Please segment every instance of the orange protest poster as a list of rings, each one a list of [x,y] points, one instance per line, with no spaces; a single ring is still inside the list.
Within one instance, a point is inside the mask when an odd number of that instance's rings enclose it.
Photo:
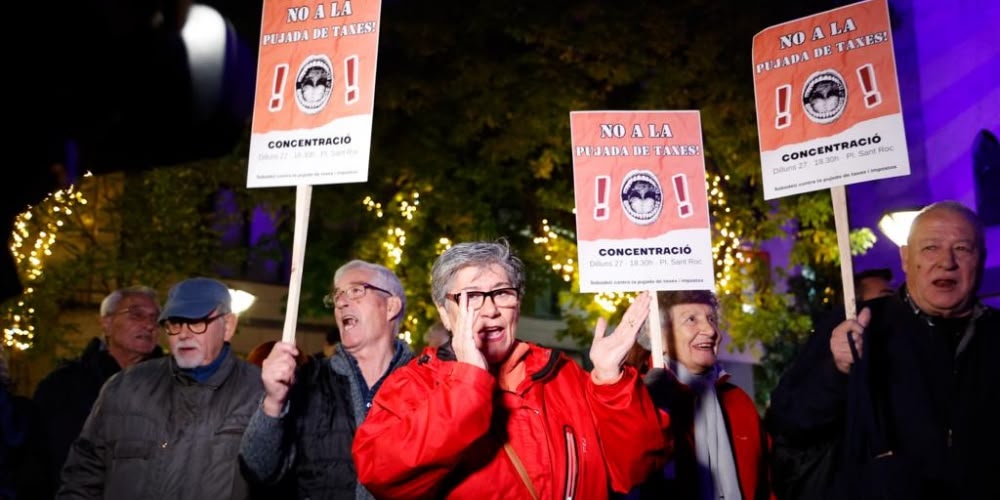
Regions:
[[[370,147],[381,4],[379,0],[309,1],[296,3],[272,0],[264,0],[256,88],[248,166],[247,187],[256,187],[363,182],[367,180]]]
[[[570,113],[580,288],[580,292],[620,292],[648,290],[714,289],[711,240],[700,116],[699,111],[578,111]]]
[[[892,40],[887,0],[868,0],[768,28],[754,36],[752,54],[757,115],[765,200],[842,185],[910,174]]]

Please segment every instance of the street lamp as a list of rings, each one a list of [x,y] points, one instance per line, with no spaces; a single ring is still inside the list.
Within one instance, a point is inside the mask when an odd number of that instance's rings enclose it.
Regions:
[[[885,213],[878,222],[879,229],[894,243],[898,246],[905,246],[909,233],[910,227],[919,210],[900,210],[902,211],[889,212]]]
[[[230,35],[231,27],[228,21],[220,13],[210,6],[199,4],[192,4],[186,14],[186,18],[181,31],[181,36],[187,55],[193,90],[194,110],[198,119],[208,119],[216,110],[223,94],[224,74],[227,62],[227,39]]]
[[[232,312],[239,315],[250,307],[255,302],[256,298],[254,295],[245,291],[236,289],[229,289],[232,300]]]

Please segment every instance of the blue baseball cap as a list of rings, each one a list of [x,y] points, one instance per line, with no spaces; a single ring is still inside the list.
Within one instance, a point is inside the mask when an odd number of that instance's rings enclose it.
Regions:
[[[228,287],[223,283],[214,279],[202,277],[197,277],[184,280],[174,285],[169,291],[167,301],[160,314],[158,321],[162,322],[170,318],[197,319],[206,317],[214,310],[219,309],[220,313],[231,313],[231,296]]]

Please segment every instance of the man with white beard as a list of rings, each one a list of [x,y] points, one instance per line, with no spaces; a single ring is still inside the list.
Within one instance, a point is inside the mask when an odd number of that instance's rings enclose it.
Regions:
[[[232,312],[230,293],[226,285],[214,279],[199,277],[180,281],[170,291],[158,321],[168,336],[171,356],[139,364],[112,377],[105,385],[70,453],[62,472],[63,485],[56,498],[94,498],[115,499],[160,498],[241,499],[250,497],[249,486],[239,468],[237,458],[241,436],[260,399],[263,388],[259,369],[233,354],[229,342],[236,330],[237,316]]]

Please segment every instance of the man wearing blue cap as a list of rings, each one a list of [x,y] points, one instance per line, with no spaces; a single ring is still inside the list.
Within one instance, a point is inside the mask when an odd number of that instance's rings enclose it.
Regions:
[[[228,342],[236,331],[237,317],[232,311],[229,288],[217,280],[199,277],[180,281],[171,290],[158,320],[168,336],[172,356],[146,362],[113,376],[105,385],[79,437],[74,443],[62,472],[63,485],[56,498],[89,498],[122,499],[146,498],[241,499],[250,497],[249,487],[238,466],[237,458],[241,436],[260,399],[263,388],[259,369],[234,355]]]

